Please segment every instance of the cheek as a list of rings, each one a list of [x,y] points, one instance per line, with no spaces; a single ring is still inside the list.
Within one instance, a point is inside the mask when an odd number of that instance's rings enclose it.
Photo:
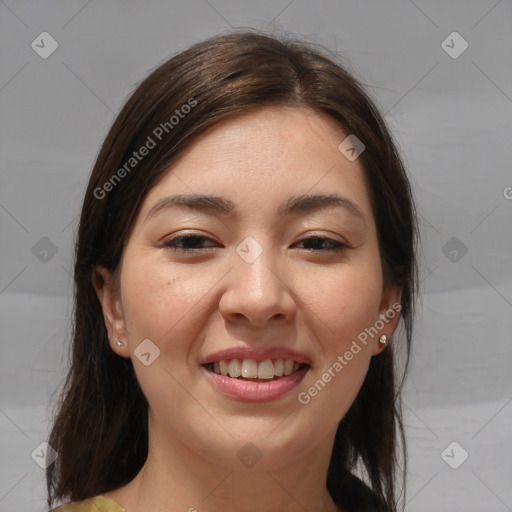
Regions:
[[[216,273],[209,269],[200,272],[196,269],[179,268],[166,262],[146,260],[142,257],[132,256],[123,269],[121,280],[124,316],[132,353],[141,341],[148,338],[157,345],[163,357],[167,364],[182,363],[188,359],[190,351],[194,348],[205,325],[207,315],[211,314],[210,293],[219,279]]]
[[[179,318],[180,310],[183,301],[179,301],[175,298],[184,295],[178,280],[173,279],[154,268],[152,269],[142,265],[138,266],[134,265],[123,269],[125,279],[122,284],[123,307],[127,330],[134,343],[140,337],[153,339],[157,342],[165,325],[169,330],[174,318]]]
[[[200,281],[188,279],[169,265],[148,262],[143,264],[143,258],[132,257],[123,268],[121,280],[124,314],[134,370],[145,395],[155,410],[165,410],[168,406],[168,397],[172,395],[174,407],[178,410],[186,407],[190,396],[185,393],[179,383],[183,381],[187,370],[183,363],[186,362],[192,341],[197,339],[201,323],[197,321],[198,312],[201,305],[197,297],[203,297],[205,292]],[[146,351],[150,353],[148,364],[139,358],[141,342],[148,339],[153,343]]]
[[[361,268],[360,272],[354,272],[352,267],[339,272],[331,279],[325,280],[319,288],[315,300],[316,306],[315,311],[323,321],[331,348],[336,348],[341,350],[367,328],[371,326],[378,318],[379,310],[382,294],[382,280],[380,274],[372,264]]]
[[[151,334],[157,338],[161,338],[163,334],[173,328],[180,318],[181,319],[203,293],[181,274],[172,269],[171,266],[145,261],[143,255],[139,258],[135,255],[130,258],[128,265],[124,266],[121,280],[124,315],[127,327],[131,335],[135,336],[140,335],[147,337]]]
[[[376,271],[375,266],[369,266],[356,273],[352,269],[337,274],[337,278],[324,283],[321,287],[323,293],[316,295],[316,308],[315,312],[322,321],[317,323],[317,331],[315,335],[322,353],[318,364],[307,387],[302,389],[302,395],[298,396],[299,401],[314,418],[322,418],[326,425],[332,425],[333,421],[339,421],[350,407],[359,391],[366,375],[371,358],[373,339],[365,335],[365,329],[373,326],[378,317],[382,286],[380,273]]]

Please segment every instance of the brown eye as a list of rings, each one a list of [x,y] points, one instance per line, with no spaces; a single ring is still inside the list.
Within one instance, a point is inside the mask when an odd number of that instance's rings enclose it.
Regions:
[[[210,249],[213,247],[200,247],[204,241],[209,241],[213,242],[213,240],[207,237],[199,235],[192,234],[190,235],[186,235],[178,236],[166,241],[163,245],[167,247],[176,252],[196,252],[203,249]]]
[[[298,242],[303,244],[306,246],[305,249],[314,251],[327,252],[338,252],[348,248],[348,245],[337,241],[327,237],[321,237],[316,236],[312,237],[305,238]]]

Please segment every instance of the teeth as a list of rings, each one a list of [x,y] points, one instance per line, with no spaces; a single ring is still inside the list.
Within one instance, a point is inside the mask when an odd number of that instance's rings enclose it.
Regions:
[[[229,376],[235,378],[240,376],[241,374],[241,370],[240,361],[235,359],[234,359],[229,362],[228,369]]]
[[[284,361],[281,359],[279,359],[275,361],[274,366],[274,372],[275,376],[282,376],[284,373]]]
[[[258,364],[258,368],[257,375],[259,379],[272,379],[274,376],[275,371],[274,370],[274,365],[271,360],[267,360],[263,361]]]
[[[299,370],[302,365],[292,360],[288,360],[278,359],[274,361],[269,359],[259,362],[255,360],[249,359],[240,360],[236,359],[230,360],[221,360],[213,363],[210,367],[217,374],[237,378],[256,379],[269,380],[275,377],[287,376]]]
[[[258,376],[258,364],[255,360],[245,359],[244,359],[242,363],[241,376],[245,378],[257,378]]]
[[[229,372],[228,365],[226,361],[225,360],[221,360],[220,363],[220,374],[227,376]],[[215,370],[215,365],[214,367],[214,372]],[[216,373],[218,373],[217,371]]]
[[[284,374],[285,376],[290,375],[293,371],[294,362],[291,360],[285,360],[284,363]]]

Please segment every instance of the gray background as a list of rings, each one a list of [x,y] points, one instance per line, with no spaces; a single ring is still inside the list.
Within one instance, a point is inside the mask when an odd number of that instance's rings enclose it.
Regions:
[[[421,214],[423,299],[419,306],[413,363],[406,391],[406,419],[410,459],[407,511],[512,511],[512,460],[510,430],[512,415],[511,339],[512,321],[512,182],[510,135],[512,131],[512,3],[504,0],[459,1],[341,1],[272,0],[230,2],[226,0],[156,1],[42,1],[0,0],[0,95],[2,148],[0,202],[1,249],[0,264],[1,349],[0,368],[0,510],[12,512],[44,510],[44,472],[30,456],[45,439],[55,390],[63,379],[71,306],[72,247],[82,195],[97,152],[111,122],[135,84],[172,54],[203,38],[240,26],[287,30],[335,50],[348,60],[351,70],[373,87],[369,90],[385,115],[402,149],[413,181]],[[30,46],[46,30],[58,43],[58,49],[45,60]],[[470,46],[459,56],[463,41],[451,33],[457,31]]]

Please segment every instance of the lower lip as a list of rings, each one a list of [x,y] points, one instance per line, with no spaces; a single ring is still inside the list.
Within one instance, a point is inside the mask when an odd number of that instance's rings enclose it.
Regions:
[[[259,402],[275,400],[281,397],[296,387],[302,380],[309,369],[309,365],[287,376],[283,376],[276,380],[271,380],[264,382],[256,382],[248,380],[243,380],[217,374],[201,366],[201,369],[210,380],[216,389],[220,390],[224,394],[231,398],[243,401],[252,402]]]

